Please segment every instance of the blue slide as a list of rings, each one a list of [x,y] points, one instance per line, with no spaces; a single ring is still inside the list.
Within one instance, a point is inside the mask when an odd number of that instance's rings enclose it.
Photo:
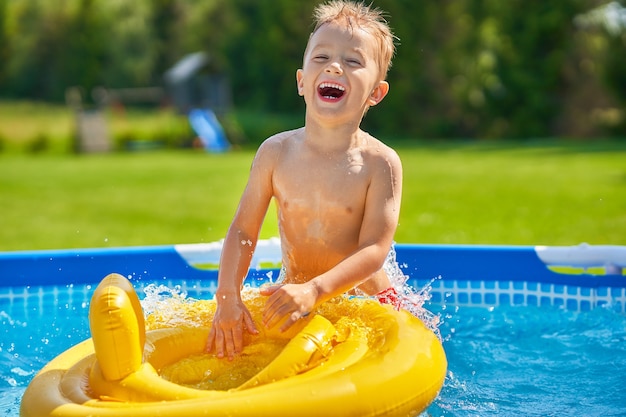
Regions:
[[[223,152],[228,150],[230,146],[223,129],[213,111],[209,109],[194,109],[190,111],[188,118],[193,129],[202,142],[205,149],[211,152]]]

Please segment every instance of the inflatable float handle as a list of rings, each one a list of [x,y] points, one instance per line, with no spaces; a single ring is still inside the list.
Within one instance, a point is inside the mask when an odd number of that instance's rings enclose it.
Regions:
[[[92,296],[89,315],[90,325],[95,352],[103,377],[110,382],[122,379],[139,369],[142,365],[145,340],[145,323],[142,309],[138,297],[131,284],[126,278],[118,274],[109,274],[100,283]]]
[[[332,341],[336,333],[336,329],[329,320],[319,315],[315,315],[302,331],[292,338],[278,356],[255,376],[237,388],[239,390],[251,388],[280,380],[299,374],[317,366],[329,355],[333,347]]]

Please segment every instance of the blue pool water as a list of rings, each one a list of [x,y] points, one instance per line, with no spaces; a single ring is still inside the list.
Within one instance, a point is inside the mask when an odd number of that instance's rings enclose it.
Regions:
[[[450,312],[441,330],[446,338],[444,345],[449,361],[449,373],[440,397],[429,409],[430,416],[626,416],[626,315],[607,307],[581,312],[569,312],[558,308],[501,306],[493,308],[465,307]]]
[[[422,416],[625,416],[626,412],[626,317],[621,308],[614,308],[609,304],[589,311],[577,312],[567,311],[561,306],[501,306],[489,307],[457,306],[444,300],[427,306],[442,318],[440,329],[449,363],[448,375],[442,393]],[[18,287],[0,288],[0,416],[18,416],[21,395],[36,372],[56,355],[89,336],[88,323],[88,306],[93,288],[87,285],[52,287]],[[191,297],[208,297],[215,284],[172,282],[166,284],[171,287],[178,285]]]

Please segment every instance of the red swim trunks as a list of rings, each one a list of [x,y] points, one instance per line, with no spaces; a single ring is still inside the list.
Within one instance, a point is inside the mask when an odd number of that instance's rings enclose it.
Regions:
[[[400,297],[395,288],[391,287],[378,293],[374,297],[382,304],[387,304],[392,305],[395,309],[399,310],[402,306],[402,301]]]

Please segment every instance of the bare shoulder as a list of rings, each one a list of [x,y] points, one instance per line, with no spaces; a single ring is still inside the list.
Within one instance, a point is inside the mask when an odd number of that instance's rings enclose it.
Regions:
[[[265,152],[273,152],[280,151],[283,147],[287,146],[296,141],[303,136],[304,128],[294,129],[295,130],[284,131],[276,134],[266,139],[261,145],[259,149]]]
[[[367,140],[368,145],[366,151],[369,157],[376,164],[380,163],[384,167],[391,167],[392,170],[397,171],[402,169],[401,159],[395,150],[378,139],[368,134],[367,133],[368,142]]]
[[[258,149],[255,158],[255,164],[262,163],[275,163],[280,155],[294,142],[303,135],[303,128],[280,132],[264,140]]]

